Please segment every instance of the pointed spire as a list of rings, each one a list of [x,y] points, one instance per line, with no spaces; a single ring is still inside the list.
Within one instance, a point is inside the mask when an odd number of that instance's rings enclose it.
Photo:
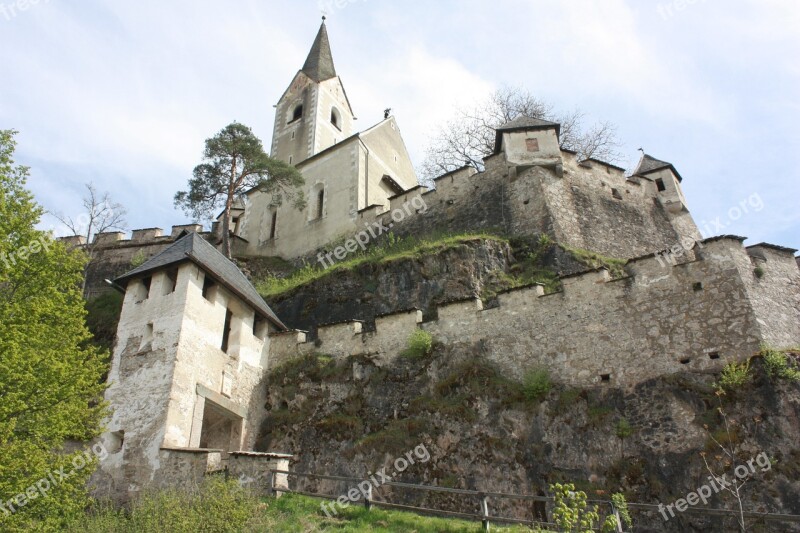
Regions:
[[[335,69],[324,17],[323,15],[322,23],[302,70],[307,75],[314,81],[320,82],[337,76]]]

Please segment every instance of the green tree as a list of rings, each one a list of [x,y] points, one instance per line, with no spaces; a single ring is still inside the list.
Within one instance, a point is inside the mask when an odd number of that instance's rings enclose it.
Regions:
[[[86,257],[80,250],[68,250],[47,233],[34,229],[43,211],[25,187],[28,168],[14,165],[15,131],[0,129],[0,531],[57,530],[67,518],[81,512],[88,500],[86,482],[96,460],[87,461],[83,451],[69,452],[64,447],[66,441],[87,441],[99,435],[106,408],[101,397],[105,386],[101,381],[106,368],[106,354],[90,344],[91,335],[85,324],[86,312],[81,292],[82,275]]]
[[[235,200],[248,190],[256,189],[273,194],[274,205],[281,205],[284,196],[298,209],[305,208],[305,199],[301,187],[305,181],[295,167],[267,155],[260,141],[247,126],[234,122],[206,141],[203,163],[195,167],[192,178],[189,182],[189,190],[176,193],[174,200],[176,206],[197,219],[211,218],[217,209],[223,206],[222,237],[223,249],[226,256],[231,258],[230,237],[230,216]]]

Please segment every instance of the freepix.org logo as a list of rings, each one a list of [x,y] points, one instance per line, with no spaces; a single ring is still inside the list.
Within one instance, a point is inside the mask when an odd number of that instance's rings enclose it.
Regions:
[[[327,269],[337,261],[343,260],[348,254],[356,252],[359,248],[364,251],[370,241],[389,231],[398,223],[415,213],[425,213],[429,207],[421,196],[416,196],[390,213],[391,222],[382,219],[365,225],[365,229],[356,234],[353,238],[348,239],[341,245],[326,253],[320,252],[318,256],[318,262],[322,265],[323,269]]]

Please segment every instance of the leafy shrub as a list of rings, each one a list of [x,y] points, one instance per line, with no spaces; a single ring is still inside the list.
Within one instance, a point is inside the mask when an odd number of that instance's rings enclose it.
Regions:
[[[432,348],[433,342],[433,336],[425,330],[417,329],[409,336],[407,349],[402,352],[402,356],[413,359],[417,359],[429,354]]]
[[[716,384],[718,390],[726,392],[732,392],[741,388],[750,381],[750,359],[746,362],[739,364],[733,362],[729,363],[724,367],[719,380]]]
[[[612,494],[612,502],[614,507],[617,511],[622,522],[627,528],[631,528],[633,524],[632,519],[629,513],[627,502],[623,494],[619,493]],[[609,533],[618,531],[618,526],[620,525],[616,516],[612,515],[608,515],[603,524],[601,530],[602,533]]]
[[[555,500],[552,514],[554,522],[559,526],[559,531],[568,532],[585,532],[592,531],[599,520],[599,515],[597,511],[597,506],[589,507],[587,503],[587,497],[585,492],[576,490],[574,484],[563,484],[558,483],[550,485],[550,490],[553,494]]]
[[[790,360],[789,356],[784,352],[767,348],[764,348],[760,353],[763,359],[764,366],[768,376],[772,379],[781,378],[796,382],[800,382],[800,370],[794,362]]]
[[[760,279],[764,276],[765,272],[764,268],[760,266],[759,266],[754,269],[754,274],[756,278]]]
[[[549,373],[546,369],[540,368],[530,370],[524,375],[523,384],[523,391],[526,398],[531,401],[542,400],[551,389],[551,382]]]

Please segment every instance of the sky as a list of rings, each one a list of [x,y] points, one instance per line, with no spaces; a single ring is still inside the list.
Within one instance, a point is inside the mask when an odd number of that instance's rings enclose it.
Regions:
[[[16,162],[31,166],[30,188],[45,209],[74,217],[81,213],[81,199],[88,181],[126,207],[128,229],[171,226],[191,221],[172,205],[175,192],[186,188],[193,169],[201,160],[204,141],[235,119],[249,126],[270,147],[275,104],[302,65],[325,12],[335,64],[363,130],[383,119],[383,109],[392,107],[415,165],[420,165],[431,134],[461,106],[474,105],[502,86],[522,87],[564,111],[579,109],[587,113],[587,123],[607,120],[616,124],[625,168],[634,168],[642,148],[651,155],[674,164],[681,174],[689,208],[704,235],[733,234],[749,237],[747,244],[766,242],[800,249],[800,39],[800,3],[795,0],[466,0],[456,1],[344,0],[118,1],[105,0],[0,0],[0,129],[18,129]],[[41,226],[66,234],[53,217],[46,214]]]

